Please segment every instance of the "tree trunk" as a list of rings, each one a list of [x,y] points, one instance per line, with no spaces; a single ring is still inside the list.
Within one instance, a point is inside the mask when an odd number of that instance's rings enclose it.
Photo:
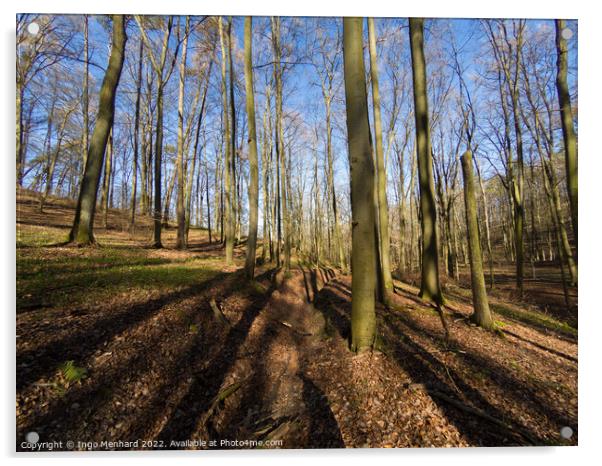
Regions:
[[[219,17],[219,31],[221,51],[222,93],[225,155],[224,166],[224,220],[222,223],[225,235],[225,247],[226,263],[230,266],[233,262],[234,234],[233,227],[232,188],[233,182],[231,168],[231,160],[234,156],[232,153],[233,146],[231,143],[230,124],[229,103],[227,87],[227,68],[229,60],[229,56],[228,49],[225,43],[226,38],[223,29],[223,22],[222,17]]]
[[[248,16],[245,20],[244,38],[245,70],[246,108],[248,123],[248,136],[249,152],[248,156],[250,168],[249,197],[249,226],[247,244],[245,267],[245,271],[247,278],[252,280],[254,276],[257,237],[258,215],[258,169],[255,112],[255,107],[253,83],[252,56],[252,17]]]
[[[274,75],[276,87],[276,135],[277,139],[276,144],[277,157],[279,165],[279,205],[282,218],[281,222],[283,227],[282,236],[284,244],[284,264],[285,270],[290,270],[291,246],[290,222],[288,204],[288,197],[286,183],[286,159],[284,147],[283,134],[282,99],[283,99],[281,57],[280,32],[280,18],[272,17],[272,41],[274,56]]]
[[[372,89],[374,120],[375,148],[377,179],[378,219],[378,236],[380,243],[380,263],[382,280],[380,293],[384,304],[389,305],[390,299],[390,295],[393,291],[393,283],[391,274],[390,259],[390,252],[388,206],[386,190],[387,190],[387,180],[384,160],[381,111],[379,88],[378,67],[378,62],[376,46],[376,32],[373,18],[368,18],[370,65],[370,70]]]
[[[82,155],[83,167],[85,168],[87,159],[88,149],[89,127],[89,66],[88,62],[89,58],[89,22],[88,15],[84,15],[84,71],[83,90],[82,101],[83,109],[82,107],[83,117],[82,140]]]
[[[86,166],[78,200],[74,222],[69,239],[83,245],[94,243],[93,225],[96,201],[102,166],[109,133],[113,123],[116,91],[119,81],[123,64],[126,39],[124,16],[120,15],[113,15],[113,32],[112,47],[108,67],[101,88],[98,113],[89,148]]]
[[[556,82],[561,118],[563,136],[564,142],[567,188],[570,203],[571,217],[574,236],[574,241],[576,249],[578,244],[578,179],[577,156],[577,141],[573,123],[573,117],[571,108],[570,95],[567,81],[568,63],[568,50],[567,45],[562,33],[566,26],[564,20],[556,20],[557,73]]]
[[[482,200],[483,198],[484,221],[485,225],[486,241],[488,257],[489,269],[490,289],[494,289],[494,281],[493,258],[491,240],[490,230],[489,209],[488,209],[486,192],[484,188],[483,180],[481,174],[478,159],[475,159],[475,164],[476,166],[480,189]]]
[[[136,205],[137,181],[138,170],[139,148],[140,116],[141,93],[142,79],[143,51],[144,45],[141,39],[139,45],[138,70],[137,81],[136,86],[137,88],[135,114],[134,131],[134,142],[133,165],[133,175],[131,199],[130,226],[132,233],[135,225]]]
[[[426,66],[424,57],[423,40],[424,18],[409,18],[414,94],[414,100],[416,127],[416,139],[420,196],[420,204],[422,239],[421,284],[419,296],[428,301],[432,301],[439,305],[443,303],[443,296],[440,288],[437,237],[437,218],[430,137],[426,79]]]
[[[186,176],[184,166],[184,97],[187,49],[188,40],[190,25],[190,17],[186,16],[186,22],[181,59],[179,70],[178,124],[177,147],[177,159],[176,163],[177,179],[177,230],[176,249],[184,249],[187,247],[185,198],[185,182]]]
[[[478,227],[477,214],[472,167],[472,155],[468,150],[461,158],[462,169],[464,180],[464,194],[466,218],[467,233],[469,249],[473,303],[474,311],[470,319],[482,328],[492,329],[494,325],[488,303],[482,261],[482,255]]]
[[[108,214],[111,180],[112,176],[113,142],[113,129],[111,128],[106,148],[103,189],[101,199],[101,206],[103,214],[103,225],[106,230],[107,227]]]
[[[376,284],[376,248],[374,232],[375,218],[374,191],[374,167],[372,159],[363,51],[363,18],[344,17],[343,21],[344,49],[344,67],[348,141],[351,172],[352,236],[352,304],[351,327],[351,350],[357,352],[371,348],[374,344],[376,332],[375,298]]]

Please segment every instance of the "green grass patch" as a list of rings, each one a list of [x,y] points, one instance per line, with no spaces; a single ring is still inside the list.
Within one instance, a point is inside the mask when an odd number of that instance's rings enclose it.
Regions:
[[[494,312],[509,318],[514,319],[526,324],[555,331],[576,337],[578,333],[577,330],[565,322],[560,321],[550,316],[540,312],[523,308],[519,309],[506,305],[498,303],[490,303],[490,306]]]
[[[16,248],[47,246],[67,241],[69,233],[68,229],[61,228],[42,226],[22,225],[18,225],[16,232]]]
[[[218,265],[203,259],[173,260],[149,256],[149,250],[134,248],[129,249],[121,248],[63,249],[32,248],[17,251],[17,307],[42,305],[47,306],[78,305],[99,302],[121,292],[152,290],[169,290],[199,284],[216,276],[219,272]]]
[[[558,332],[571,336],[576,337],[578,333],[576,329],[565,322],[556,319],[542,312],[532,309],[517,307],[502,303],[496,300],[496,303],[490,298],[489,304],[492,311],[500,315],[520,322],[525,324]],[[466,298],[471,296],[471,290],[454,287],[454,293],[457,297]],[[496,320],[495,325],[500,329],[507,325],[507,322]]]

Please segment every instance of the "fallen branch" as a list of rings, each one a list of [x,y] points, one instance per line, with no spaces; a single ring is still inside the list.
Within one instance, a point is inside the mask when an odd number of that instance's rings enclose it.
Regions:
[[[247,379],[234,383],[228,386],[219,392],[213,399],[210,404],[208,409],[205,413],[201,419],[201,424],[206,424],[213,414],[218,407],[220,403],[224,402],[226,399],[238,391]]]
[[[214,298],[211,298],[209,302],[210,306],[213,311],[214,316],[220,323],[224,325],[231,326],[230,322],[224,314],[223,312],[217,304]]]

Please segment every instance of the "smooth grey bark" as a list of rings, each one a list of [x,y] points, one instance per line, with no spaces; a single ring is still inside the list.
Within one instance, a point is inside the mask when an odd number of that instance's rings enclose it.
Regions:
[[[351,327],[351,350],[357,352],[371,348],[374,344],[376,332],[375,298],[376,286],[376,245],[374,232],[375,218],[374,189],[374,167],[371,148],[363,49],[363,18],[344,17],[343,21],[345,94],[347,121],[347,134],[351,176],[352,232],[352,304]]]

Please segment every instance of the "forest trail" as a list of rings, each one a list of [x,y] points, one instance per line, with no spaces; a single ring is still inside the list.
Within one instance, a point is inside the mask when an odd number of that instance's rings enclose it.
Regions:
[[[490,304],[501,333],[495,334],[471,326],[467,318],[473,310],[469,289],[447,283],[445,316],[451,333],[447,342],[437,312],[417,297],[418,288],[397,280],[391,309],[377,308],[378,332],[375,351],[356,355],[349,351],[351,277],[324,267],[316,268],[296,261],[288,274],[267,264],[258,266],[254,282],[246,282],[241,268],[245,245],[235,248],[235,266],[224,266],[220,245],[208,242],[205,231],[192,229],[188,251],[173,250],[174,229],[165,230],[165,250],[144,248],[147,231],[143,217],[133,235],[119,225],[128,221],[116,210],[109,213],[109,229],[98,228],[99,247],[89,248],[57,246],[68,230],[69,204],[52,199],[40,215],[35,203],[26,198],[19,201],[17,264],[17,439],[34,430],[45,440],[78,440],[82,442],[144,439],[151,442],[134,448],[260,448],[388,447],[577,444],[577,330],[536,308],[493,297]],[[559,430],[569,425],[575,433],[570,440],[559,439]],[[215,440],[214,446],[193,443]],[[83,442],[76,449],[90,448]]]

